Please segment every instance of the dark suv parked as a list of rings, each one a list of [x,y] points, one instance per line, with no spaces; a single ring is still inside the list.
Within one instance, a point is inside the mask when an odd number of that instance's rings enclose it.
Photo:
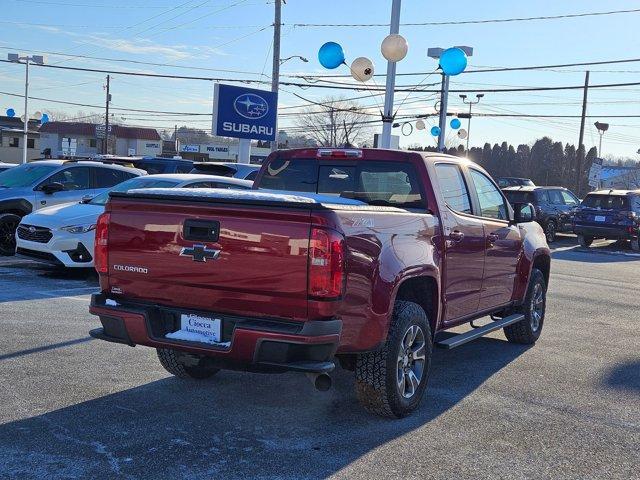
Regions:
[[[640,190],[631,191],[623,190],[602,190],[587,194],[575,215],[573,230],[577,234],[580,245],[584,247],[590,246],[593,240],[597,238],[620,240],[629,239],[633,251],[640,251]]]
[[[573,216],[580,202],[578,198],[568,189],[561,187],[522,186],[524,187],[509,187],[502,189],[505,195],[511,204],[518,203],[531,203],[535,208],[537,216],[536,220],[543,227],[548,243],[554,242],[557,232],[572,232],[573,227],[572,222]]]
[[[498,186],[502,189],[503,188],[514,186],[535,186],[532,180],[527,178],[513,177],[501,177],[497,179]]]

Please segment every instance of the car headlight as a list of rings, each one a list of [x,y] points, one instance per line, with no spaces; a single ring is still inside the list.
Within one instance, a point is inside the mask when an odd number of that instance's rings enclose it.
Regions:
[[[86,225],[72,225],[61,227],[60,229],[67,232],[74,234],[79,234],[88,232],[95,229],[96,228],[96,224],[88,224]]]

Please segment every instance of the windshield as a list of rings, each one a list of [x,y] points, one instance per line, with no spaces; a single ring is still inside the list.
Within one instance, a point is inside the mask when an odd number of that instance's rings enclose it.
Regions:
[[[28,187],[57,169],[60,165],[45,165],[32,163],[30,164],[25,164],[15,167],[9,169],[0,173],[0,187],[4,188],[19,187]]]
[[[173,180],[165,180],[146,177],[136,177],[121,183],[102,193],[93,198],[89,203],[93,205],[104,205],[108,202],[110,192],[123,192],[131,189],[146,188],[160,188],[165,187],[170,188],[175,186],[181,182]]]
[[[627,196],[619,195],[608,195],[588,194],[582,202],[582,207],[607,210],[618,210],[629,211],[629,200]]]
[[[418,176],[412,164],[403,162],[381,161],[359,161],[353,162],[337,161],[320,161],[313,159],[276,159],[269,163],[260,183],[260,188],[278,190],[314,193],[358,200],[370,205],[389,206],[404,208],[425,208],[425,203],[422,198]]]

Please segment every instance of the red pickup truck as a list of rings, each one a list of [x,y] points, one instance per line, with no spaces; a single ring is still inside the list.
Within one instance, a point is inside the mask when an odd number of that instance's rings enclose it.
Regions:
[[[426,386],[433,345],[449,349],[501,328],[510,342],[534,344],[542,331],[551,254],[530,203],[510,205],[487,172],[470,161],[440,154],[368,149],[299,149],[275,152],[266,159],[251,191],[236,192],[212,189],[152,189],[113,193],[96,226],[95,260],[102,292],[93,296],[90,311],[99,316],[103,327],[90,331],[93,337],[113,342],[155,347],[162,365],[175,376],[203,379],[224,368],[266,372],[299,371],[308,374],[318,389],[329,389],[335,360],[345,369],[355,370],[357,397],[370,412],[400,418],[418,407]],[[439,333],[465,323],[477,327],[458,335]],[[479,327],[472,321],[489,315],[491,320]]]

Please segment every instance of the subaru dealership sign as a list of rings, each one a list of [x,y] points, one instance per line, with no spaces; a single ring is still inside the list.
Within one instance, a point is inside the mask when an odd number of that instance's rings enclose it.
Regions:
[[[273,141],[276,137],[277,103],[277,93],[243,87],[221,84],[216,84],[214,91],[214,101],[212,131],[215,135],[229,137],[267,141]]]

